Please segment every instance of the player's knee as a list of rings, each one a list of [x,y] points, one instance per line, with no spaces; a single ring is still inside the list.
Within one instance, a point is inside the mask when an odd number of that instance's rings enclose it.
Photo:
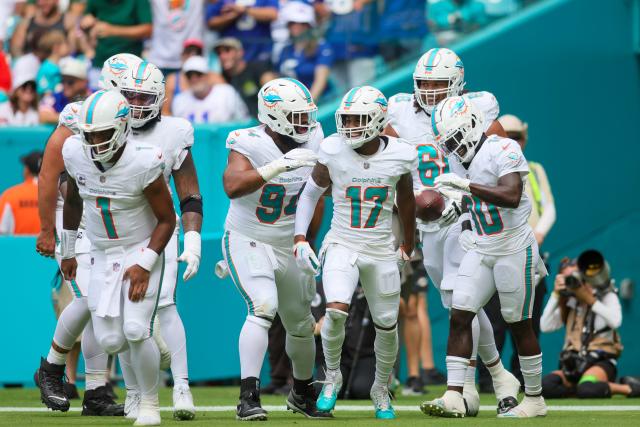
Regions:
[[[97,336],[96,339],[101,348],[108,354],[116,354],[120,352],[125,346],[126,342],[124,335],[120,333],[110,332],[111,333],[106,333],[101,336]]]
[[[474,318],[475,318],[475,313],[468,311],[454,309],[451,311],[450,322],[450,330],[455,331],[459,331],[468,328],[470,328]]]
[[[569,387],[565,386],[560,376],[553,373],[551,373],[542,377],[542,393],[545,398],[564,398],[569,396],[570,392]]]
[[[325,315],[325,323],[324,328],[331,327],[332,330],[336,330],[342,328],[343,330],[345,325],[348,314],[347,312],[333,308],[327,308]]]
[[[375,325],[378,329],[388,330],[393,328],[397,325],[398,315],[398,306],[386,305],[384,306],[375,308],[375,314],[372,309],[372,315],[373,321]]]
[[[149,337],[149,326],[135,320],[129,320],[124,322],[123,329],[125,338],[130,342],[136,342],[141,341]]]
[[[278,305],[277,298],[263,298],[261,299],[256,299],[253,303],[253,315],[260,318],[264,318],[271,319],[275,318],[278,309]]]
[[[272,320],[261,317],[253,316],[254,315],[249,315],[246,317],[246,321],[249,322],[253,323],[264,328],[268,330],[270,329],[272,324]]]
[[[586,382],[579,383],[576,390],[576,394],[578,398],[607,398],[611,397],[611,391],[608,383],[599,381],[597,382],[586,381]]]
[[[301,319],[291,319],[281,315],[282,322],[284,327],[288,334],[297,337],[308,337],[313,335],[315,327],[315,321],[310,312],[306,316]]]

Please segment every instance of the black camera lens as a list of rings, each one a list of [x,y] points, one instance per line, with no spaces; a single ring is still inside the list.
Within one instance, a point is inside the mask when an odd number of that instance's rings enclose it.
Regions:
[[[570,275],[565,278],[565,285],[567,289],[573,290],[579,288],[582,284],[580,279],[574,275]]]

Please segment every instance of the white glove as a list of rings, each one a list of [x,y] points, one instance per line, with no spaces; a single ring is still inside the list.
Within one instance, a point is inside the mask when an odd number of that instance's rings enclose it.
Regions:
[[[452,199],[447,198],[445,208],[442,213],[441,218],[438,219],[438,223],[443,227],[447,226],[455,222],[461,214],[460,203]]]
[[[195,231],[187,231],[184,236],[184,250],[177,260],[180,262],[186,262],[187,266],[183,276],[183,280],[187,281],[191,278],[198,272],[201,256],[201,237],[199,233]]]
[[[281,157],[261,167],[257,168],[257,172],[261,175],[263,179],[267,182],[282,173],[304,167],[313,167],[319,158],[313,150],[298,148],[290,151]]]
[[[450,190],[456,190],[461,191],[465,193],[469,193],[470,180],[461,177],[453,173],[448,173],[437,176],[435,180],[435,187],[440,191],[449,189]]]
[[[460,235],[458,239],[459,243],[464,250],[468,251],[477,247],[476,235],[473,231],[469,230],[463,230]]]
[[[215,268],[215,274],[219,279],[223,279],[227,277],[229,274],[228,266],[225,260],[221,260],[216,263]]]
[[[399,270],[403,270],[401,269],[403,268],[405,263],[411,260],[413,254],[407,254],[404,250],[402,246],[397,250],[396,254],[397,258],[397,262]]]
[[[314,276],[318,275],[320,263],[316,255],[311,247],[307,241],[300,241],[295,244],[293,248],[295,260],[298,267],[304,272],[310,274]]]

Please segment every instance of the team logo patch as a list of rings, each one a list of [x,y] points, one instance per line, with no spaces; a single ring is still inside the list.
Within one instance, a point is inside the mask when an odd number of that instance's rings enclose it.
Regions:
[[[370,164],[368,162],[364,162],[363,164],[363,168],[365,169],[369,169],[370,168]]]
[[[250,246],[254,248],[256,247],[256,243],[255,241],[251,241],[250,244]]]
[[[517,152],[513,151],[509,153],[508,152],[507,157],[512,165],[517,165],[520,163],[521,159],[521,157]]]
[[[106,177],[104,176],[100,176],[99,180],[101,183],[105,183],[106,181]]]
[[[119,271],[121,267],[120,263],[116,262],[114,263],[113,264],[113,270],[114,272],[118,272]]]
[[[86,183],[86,178],[84,175],[78,174],[76,178],[78,185],[80,185],[84,186]]]

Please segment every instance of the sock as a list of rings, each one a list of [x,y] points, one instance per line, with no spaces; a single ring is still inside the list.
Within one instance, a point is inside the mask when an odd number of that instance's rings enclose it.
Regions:
[[[490,367],[488,365],[487,368],[492,378],[494,378],[501,374],[505,369],[500,359],[498,359],[496,364]]]
[[[165,342],[171,353],[171,371],[175,385],[188,385],[188,369],[185,330],[175,304],[159,309],[158,315],[162,330],[162,335]]]
[[[302,337],[293,336],[287,333],[286,336],[285,350],[291,361],[293,374],[293,378],[312,378],[315,361],[316,348],[314,336]]]
[[[139,388],[137,379],[132,365],[131,358],[131,352],[129,349],[118,354],[119,361],[122,374],[126,390],[138,390]]]
[[[375,382],[379,385],[387,386],[396,361],[399,346],[398,341],[398,334],[397,327],[395,327],[391,330],[383,330],[376,328],[375,329],[376,334],[374,344],[374,348],[376,359]]]
[[[90,313],[88,309],[86,297],[74,298],[72,302],[61,313],[56,325],[53,341],[61,348],[69,350],[71,349],[82,332],[90,317]],[[48,362],[60,365],[64,365],[66,360],[66,353],[61,360],[58,352],[51,349],[47,358]]]
[[[470,360],[465,358],[454,356],[446,355],[447,379],[447,385],[452,386],[463,387],[465,380],[465,375],[470,362]]]
[[[240,334],[239,341],[239,349],[241,372],[241,378],[255,377],[259,377],[268,344],[268,331],[272,323],[264,319],[253,316],[247,316]]]
[[[65,365],[66,363],[66,359],[67,353],[61,353],[57,351],[52,347],[50,347],[50,349],[46,359],[48,363],[58,365]]]
[[[542,368],[542,352],[541,354],[530,356],[519,356],[520,364],[525,386],[525,394],[529,396],[539,396],[542,392],[541,380]]]
[[[465,372],[465,387],[469,385],[472,387],[475,387],[476,377],[476,372],[475,359],[470,359],[470,363]],[[474,366],[472,366],[472,363],[474,363]]]
[[[313,380],[311,376],[307,379],[303,380],[296,379],[294,375],[293,382],[293,389],[296,394],[301,395],[305,395],[309,387]]]
[[[82,352],[85,362],[86,384],[86,390],[93,390],[99,387],[106,385],[106,375],[108,368],[108,356],[104,350],[100,347],[95,337],[92,320],[89,320],[83,331],[81,344]]]
[[[146,402],[153,405],[158,399],[158,389],[160,380],[159,376],[160,354],[158,347],[153,338],[148,338],[138,341],[129,341],[132,365],[139,387],[141,395],[141,403]]]
[[[484,310],[482,309],[478,311],[476,318],[479,324],[479,334],[477,352],[483,362],[487,365],[492,363],[499,359],[499,354],[495,342],[494,332],[490,321]]]
[[[332,370],[338,370],[340,367],[340,361],[343,343],[345,336],[345,323],[348,316],[348,313],[332,308],[327,308],[324,321],[321,330],[321,336],[322,344],[325,360],[326,368]]]
[[[259,388],[260,382],[258,378],[256,377],[249,377],[245,378],[241,378],[241,394],[244,392],[258,390]]]
[[[478,316],[476,315],[473,320],[471,325],[472,335],[472,347],[471,360],[475,360],[477,355],[479,342],[480,328],[479,322],[478,320]]]

